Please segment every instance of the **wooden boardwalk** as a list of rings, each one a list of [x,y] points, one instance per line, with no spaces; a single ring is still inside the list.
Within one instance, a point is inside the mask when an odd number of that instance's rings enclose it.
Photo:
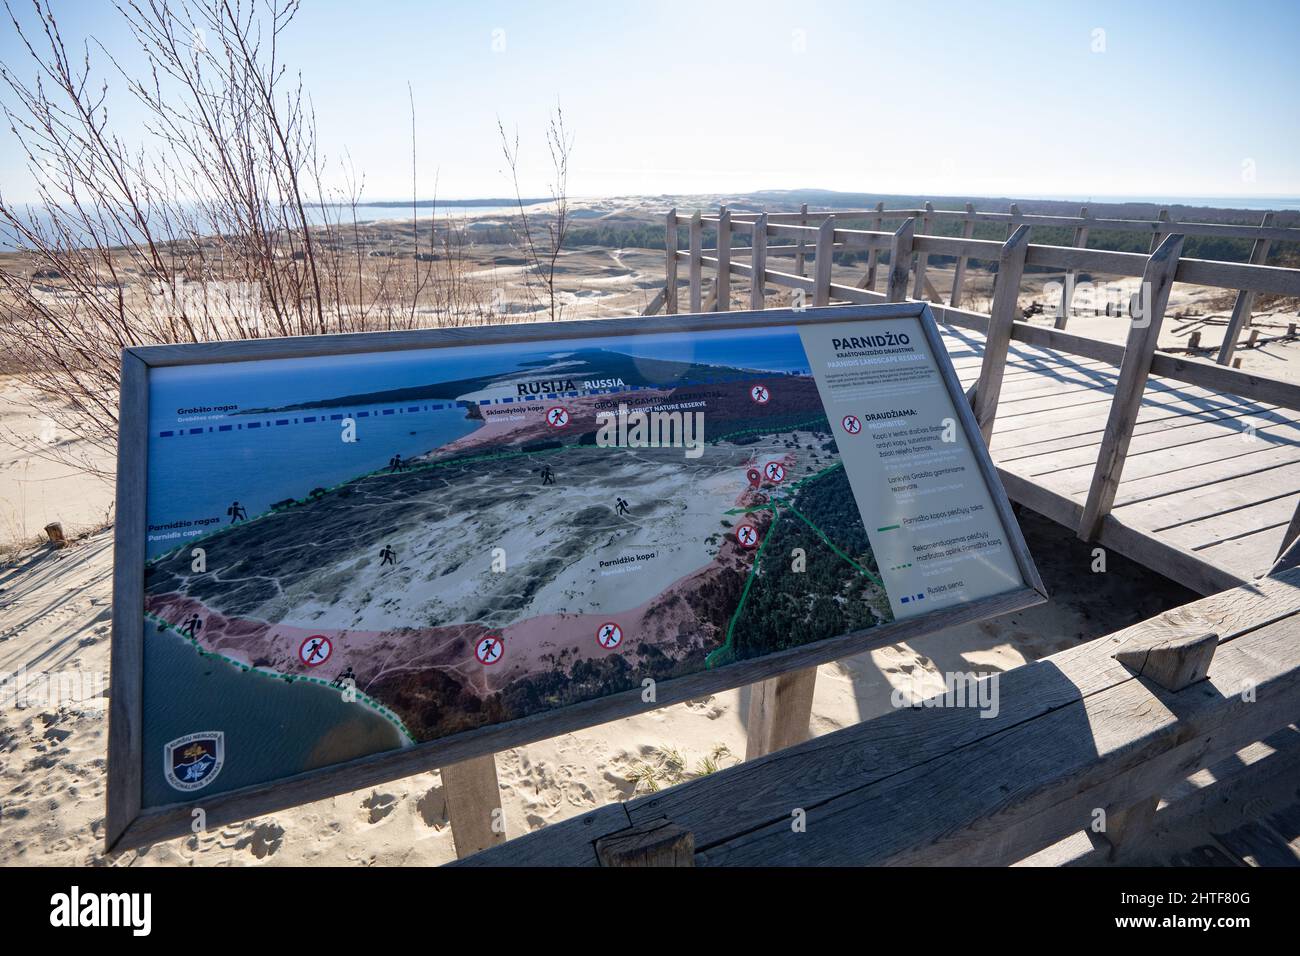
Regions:
[[[1267,572],[1274,563],[1300,499],[1300,412],[1152,375],[1147,384],[1120,484],[1101,542],[1206,594],[1245,583]],[[990,448],[1011,499],[1076,529],[1093,476],[1119,370],[1112,364],[1012,341]],[[970,387],[978,379],[985,337],[971,330],[944,327],[943,335],[963,385]]]

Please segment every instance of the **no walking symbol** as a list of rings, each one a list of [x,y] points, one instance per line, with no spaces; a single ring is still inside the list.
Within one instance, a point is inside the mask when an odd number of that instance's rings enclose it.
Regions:
[[[847,433],[851,435],[855,435],[860,433],[862,429],[861,421],[854,415],[846,415],[842,421],[842,426]]]
[[[500,660],[503,655],[504,649],[503,641],[498,637],[489,635],[481,638],[476,647],[475,654],[479,662],[485,666],[493,664]]]
[[[597,639],[601,646],[607,649],[612,649],[620,645],[623,635],[620,625],[613,622],[608,622],[601,625],[597,632]]]
[[[300,646],[299,655],[302,662],[308,666],[318,666],[324,663],[330,656],[332,652],[332,642],[323,635],[314,635],[305,639]]]
[[[785,474],[785,469],[782,463],[776,462],[770,462],[765,466],[764,473],[769,481],[779,484],[784,480]]]
[[[736,536],[738,543],[743,547],[747,549],[755,547],[758,542],[758,533],[755,527],[749,524],[743,524],[737,527]]]
[[[770,391],[765,385],[754,385],[750,391],[750,396],[753,401],[758,404],[765,404],[769,402],[771,396]]]
[[[559,406],[555,406],[548,409],[546,416],[547,424],[554,428],[563,428],[569,423],[570,417],[569,412],[564,408]]]

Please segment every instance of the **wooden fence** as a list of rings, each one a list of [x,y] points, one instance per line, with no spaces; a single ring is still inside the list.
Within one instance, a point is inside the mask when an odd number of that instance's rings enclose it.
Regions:
[[[1014,340],[1111,364],[1120,370],[1093,479],[1076,530],[1083,540],[1095,540],[1113,505],[1148,378],[1153,375],[1299,411],[1300,385],[1230,368],[1231,343],[1248,321],[1257,294],[1300,296],[1300,270],[1260,265],[1271,241],[1300,242],[1300,230],[1272,227],[1268,216],[1260,227],[1174,222],[1166,217],[1153,221],[1023,215],[1014,205],[1009,213],[939,211],[927,203],[923,210],[853,210],[818,212],[734,214],[724,206],[715,217],[696,212],[688,219],[689,250],[677,249],[679,218],[675,209],[666,215],[666,284],[646,313],[662,308],[671,315],[680,309],[678,264],[686,263],[689,312],[730,310],[733,277],[748,279],[749,308],[763,309],[768,286],[788,288],[811,298],[811,304],[900,302],[932,291],[925,274],[930,256],[950,256],[956,259],[955,283],[948,303],[930,306],[941,324],[978,331],[986,337],[980,378],[969,396],[986,442],[992,436],[1010,341]],[[1066,301],[1053,329],[1022,321],[1018,297],[1026,266],[1142,279],[1139,311],[1123,345],[1077,334],[1065,330]],[[1173,282],[1237,291],[1237,299],[1224,349],[1216,362],[1155,351]],[[1186,235],[1252,239],[1256,245],[1248,264],[1195,259],[1181,255]],[[970,259],[998,264],[990,314],[960,308],[964,270]],[[1091,229],[1136,230],[1152,234],[1153,251],[1145,254],[1083,248]],[[837,250],[867,250],[866,270],[853,286],[832,281],[832,259]],[[1074,246],[1039,245],[1028,242],[1034,225],[1073,226],[1076,230]],[[970,238],[976,222],[1005,222],[1008,234],[1004,242]],[[942,216],[963,218],[963,237],[948,237],[925,234]],[[876,227],[888,219],[904,220],[894,231],[839,228],[836,221],[871,217]],[[882,252],[890,257],[884,292],[874,291]],[[702,241],[705,228],[717,231],[716,254],[705,256]],[[1300,532],[1299,508],[1283,540],[1284,549]],[[769,260],[775,256],[793,257],[792,272],[773,268]],[[750,245],[733,247],[732,232],[748,233]],[[703,297],[704,271],[715,274],[711,293]],[[810,255],[813,275],[805,275]]]

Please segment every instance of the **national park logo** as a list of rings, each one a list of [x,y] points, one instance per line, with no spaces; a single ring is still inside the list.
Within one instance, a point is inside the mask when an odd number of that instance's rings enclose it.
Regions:
[[[164,746],[164,774],[170,786],[180,791],[195,791],[208,785],[216,778],[224,763],[224,732],[198,732],[174,740]]]

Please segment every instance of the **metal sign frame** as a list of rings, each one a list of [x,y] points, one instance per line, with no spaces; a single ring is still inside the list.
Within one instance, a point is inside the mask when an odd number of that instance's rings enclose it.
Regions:
[[[122,354],[114,560],[106,840],[109,851],[137,846],[190,833],[193,809],[201,806],[211,827],[333,796],[795,671],[952,627],[1028,608],[1048,599],[928,304],[908,303],[505,325],[379,333],[362,333],[127,348]],[[644,703],[640,687],[546,711],[212,796],[142,810],[143,734],[144,573],[146,560],[149,393],[149,371],[154,368],[477,345],[519,344],[569,338],[599,338],[641,333],[681,333],[893,319],[918,318],[968,444],[989,491],[1026,586],[953,607],[659,682],[654,703]]]

